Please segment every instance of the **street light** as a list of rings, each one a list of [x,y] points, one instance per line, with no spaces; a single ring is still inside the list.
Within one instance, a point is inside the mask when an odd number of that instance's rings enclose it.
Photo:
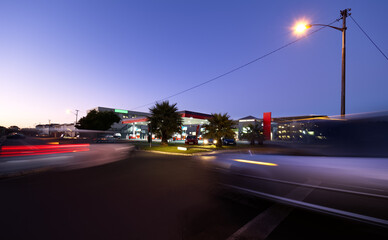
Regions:
[[[73,113],[76,117],[75,126],[77,124],[78,118],[78,111],[80,111],[76,109],[75,111],[77,111],[75,113],[73,112],[69,109],[67,109],[66,112],[68,114]]]
[[[345,9],[341,11],[340,12],[341,16],[338,20],[342,19],[343,20],[343,24],[342,28],[339,28],[334,26],[322,24],[310,24],[300,23],[296,25],[294,29],[297,34],[301,34],[302,33],[309,28],[313,26],[320,26],[329,27],[338,30],[342,32],[342,60],[341,89],[341,115],[345,115],[345,71],[346,49],[346,29],[347,31],[346,22],[346,17],[350,16],[351,15],[350,11],[351,11],[350,7],[349,9]]]

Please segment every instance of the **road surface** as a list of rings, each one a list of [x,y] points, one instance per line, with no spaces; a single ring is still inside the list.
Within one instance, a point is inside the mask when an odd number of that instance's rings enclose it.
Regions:
[[[0,213],[1,239],[228,239],[258,216],[273,208],[279,208],[274,203],[219,190],[217,177],[203,163],[192,157],[162,155],[144,152],[137,152],[121,161],[93,167],[73,170],[45,172],[27,176],[0,180]],[[357,237],[372,239],[385,239],[388,235],[384,230],[367,227],[359,224],[302,210],[289,209],[283,220],[272,225],[272,231],[265,238],[270,239],[339,239]],[[268,215],[263,218],[268,223],[268,218],[274,215]],[[280,211],[280,215],[285,213]]]

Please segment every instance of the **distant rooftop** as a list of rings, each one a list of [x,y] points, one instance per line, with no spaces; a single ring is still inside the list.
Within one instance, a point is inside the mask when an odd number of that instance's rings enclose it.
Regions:
[[[261,120],[258,118],[250,115],[239,119],[238,120],[239,122],[243,122],[252,121]]]

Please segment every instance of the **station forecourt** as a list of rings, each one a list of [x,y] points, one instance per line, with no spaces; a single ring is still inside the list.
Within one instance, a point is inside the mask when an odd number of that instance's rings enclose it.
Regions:
[[[92,110],[101,111],[111,111],[116,113],[121,118],[120,122],[112,124],[110,131],[117,133],[120,133],[122,139],[128,139],[147,140],[149,131],[148,126],[149,122],[148,117],[152,115],[150,113],[127,110],[113,108],[97,107],[86,111],[88,112]],[[172,140],[184,140],[188,136],[196,136],[201,141],[205,132],[204,126],[210,122],[207,120],[213,116],[210,114],[185,110],[177,112],[183,117],[182,133],[174,133]],[[303,119],[327,118],[327,116],[319,115],[307,115],[305,116],[297,116],[289,117],[271,118],[270,137],[268,140],[288,140],[289,131],[285,132],[285,127],[290,126],[290,123],[296,121]],[[246,132],[250,125],[258,124],[259,126],[263,126],[264,122],[262,118],[252,116],[248,116],[235,120],[234,130],[235,132],[235,138],[240,141],[242,134]],[[154,140],[156,135],[151,135]]]
[[[151,114],[149,113],[126,110],[111,108],[99,107],[89,110],[104,111],[111,111],[116,113],[121,119],[119,123],[114,123],[111,127],[112,131],[121,133],[122,138],[128,139],[132,139],[145,140],[148,138],[148,131],[149,133],[148,125],[149,123],[148,118]],[[205,130],[203,125],[210,123],[207,119],[211,118],[211,115],[203,113],[191,111],[184,110],[177,113],[181,114],[183,120],[182,131],[181,133],[175,133],[173,136],[173,140],[184,140],[187,136],[191,135],[196,136],[201,140],[203,136]],[[153,134],[153,140],[155,137]]]

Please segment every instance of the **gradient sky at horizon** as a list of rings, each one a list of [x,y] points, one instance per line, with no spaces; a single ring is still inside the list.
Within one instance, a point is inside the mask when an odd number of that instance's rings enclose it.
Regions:
[[[32,127],[40,123],[72,123],[76,117],[72,114],[66,114],[66,109],[79,109],[79,118],[86,115],[86,110],[99,106],[147,112],[150,105],[140,108],[136,107],[162,99],[218,76],[268,53],[296,39],[292,32],[292,27],[296,21],[303,18],[312,23],[329,23],[340,17],[340,10],[351,8],[352,15],[384,53],[388,55],[388,21],[385,15],[388,11],[388,1],[310,1],[296,0],[254,1],[222,0],[210,1],[200,0],[174,1],[170,0],[108,1],[65,0],[49,1],[14,1],[2,0],[0,4],[0,126]],[[210,113],[228,113],[234,120],[249,115],[261,117],[263,112],[271,112],[274,117],[314,114],[335,115],[340,114],[341,58],[341,32],[326,28],[248,66],[205,85],[169,99],[170,103],[177,103],[178,109]],[[347,68],[346,109],[347,113],[382,111],[388,110],[388,62],[358,28],[351,18],[347,18]],[[333,24],[341,27],[341,22]]]

